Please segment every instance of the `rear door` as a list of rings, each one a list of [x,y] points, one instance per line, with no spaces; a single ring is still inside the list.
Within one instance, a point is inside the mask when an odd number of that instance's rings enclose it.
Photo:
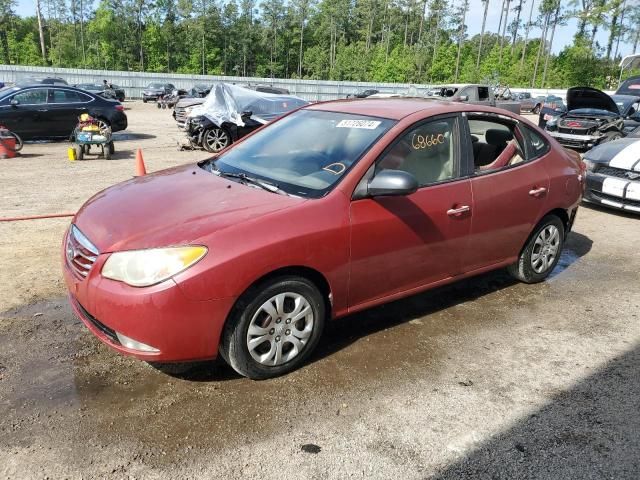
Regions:
[[[47,110],[47,87],[41,88],[28,88],[20,91],[4,100],[0,106],[0,124],[2,124],[22,137],[29,138],[36,136],[42,136],[46,129],[44,125],[44,115]],[[18,103],[14,105],[10,104],[13,101]]]
[[[87,106],[92,97],[81,92],[60,88],[49,88],[48,103],[47,121],[54,136],[70,136],[77,122],[80,115],[87,112]]]
[[[465,124],[468,129],[467,147],[475,153],[471,185],[473,200],[473,216],[469,241],[469,248],[463,261],[465,271],[471,271],[499,263],[517,256],[533,228],[545,210],[549,188],[549,178],[541,160],[550,153],[548,148],[535,152],[531,150],[526,131],[513,118],[496,114],[469,113]]]

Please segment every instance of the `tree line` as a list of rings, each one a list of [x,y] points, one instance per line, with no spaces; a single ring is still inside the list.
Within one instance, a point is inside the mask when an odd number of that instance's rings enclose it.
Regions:
[[[469,11],[469,0],[205,0],[101,0],[97,5],[91,0],[34,0],[34,16],[20,17],[15,12],[15,0],[0,0],[0,60],[6,64],[224,75],[437,84],[451,82],[483,82],[521,87],[565,87],[578,84],[606,88],[617,82],[621,43],[632,44],[634,53],[640,39],[640,5],[633,0],[483,0],[480,11]],[[572,42],[556,55],[551,48],[559,28],[566,28],[569,20],[577,20]],[[501,9],[497,32],[486,31],[488,10]],[[471,16],[483,19],[481,33],[469,36],[466,23]],[[603,45],[597,38],[607,38]]]

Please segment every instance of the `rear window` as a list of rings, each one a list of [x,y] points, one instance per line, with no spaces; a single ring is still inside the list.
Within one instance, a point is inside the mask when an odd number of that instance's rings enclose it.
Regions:
[[[628,79],[623,82],[616,92],[616,94],[623,95],[640,95],[640,77],[633,77],[635,78]]]
[[[527,142],[527,154],[528,160],[531,160],[540,157],[544,155],[550,150],[550,146],[546,140],[538,133],[532,129],[522,124],[522,129],[524,132]]]

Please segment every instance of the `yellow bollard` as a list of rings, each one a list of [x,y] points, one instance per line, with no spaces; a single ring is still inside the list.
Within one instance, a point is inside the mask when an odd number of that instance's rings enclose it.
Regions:
[[[68,154],[68,158],[70,161],[74,161],[77,160],[76,156],[76,152],[74,148],[73,147],[69,147],[67,152]]]

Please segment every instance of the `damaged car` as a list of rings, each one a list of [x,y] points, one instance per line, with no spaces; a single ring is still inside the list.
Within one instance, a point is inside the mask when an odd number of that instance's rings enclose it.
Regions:
[[[608,95],[600,90],[588,87],[574,87],[567,90],[567,112],[547,120],[546,129],[550,136],[554,137],[562,146],[583,150],[587,150],[601,143],[615,140],[624,136],[624,118],[614,100]]]
[[[187,116],[185,128],[190,145],[201,147],[212,153],[217,153],[241,138],[269,122],[308,103],[296,96],[265,93],[234,85],[223,83],[215,85],[203,104],[193,107]]]

